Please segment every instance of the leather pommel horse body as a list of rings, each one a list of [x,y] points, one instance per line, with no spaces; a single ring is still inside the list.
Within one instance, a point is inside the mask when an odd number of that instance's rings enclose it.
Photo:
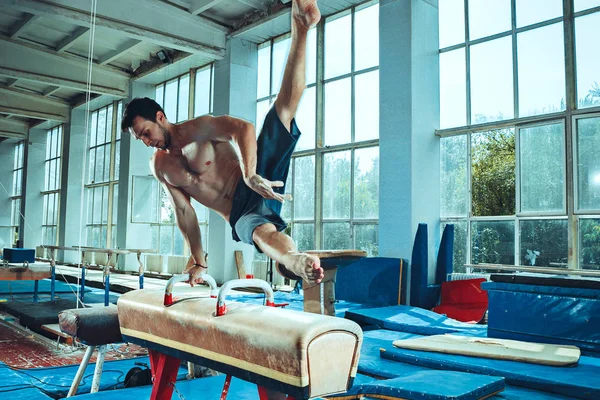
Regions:
[[[201,297],[176,299],[169,305],[165,305],[165,297],[163,292],[145,289],[132,291],[121,296],[118,302],[118,315],[121,332],[124,339],[148,347],[151,351],[152,370],[155,375],[151,399],[170,399],[173,385],[181,359],[197,363],[257,384],[262,398],[266,398],[265,388],[287,394],[291,398],[304,399],[347,391],[356,375],[362,339],[362,331],[356,323],[345,319],[272,307],[231,302],[225,303],[225,297],[229,289],[240,286],[262,286],[267,292],[267,304],[273,304],[272,291],[266,282],[252,279],[228,281],[219,292],[219,298]]]

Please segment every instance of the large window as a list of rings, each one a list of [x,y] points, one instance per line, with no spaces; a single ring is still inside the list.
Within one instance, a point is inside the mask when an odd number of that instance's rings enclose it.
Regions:
[[[600,13],[600,2],[575,0],[494,0],[440,0],[440,117],[441,155],[441,224],[455,223],[454,270],[463,273],[465,264],[494,263],[557,267],[600,269],[600,166],[597,155],[600,144],[600,73],[596,39]],[[574,6],[565,18],[563,9]]]
[[[12,203],[11,218],[11,240],[13,240],[13,245],[16,246],[16,244],[19,239],[19,228],[22,216],[21,211],[21,203],[22,189],[24,165],[24,142],[20,142],[15,145],[14,152],[13,175],[13,187],[11,199]]]
[[[116,236],[120,155],[120,135],[116,127],[118,115],[122,115],[122,102],[115,102],[91,113],[88,143],[89,147],[88,156],[88,165],[86,189],[87,209],[86,229],[87,245],[94,247],[116,247]]]
[[[59,211],[59,194],[60,186],[61,164],[62,135],[63,129],[61,125],[47,131],[46,146],[45,169],[43,199],[42,236],[42,243],[45,245],[58,245],[58,240],[57,231]]]
[[[282,215],[291,225],[291,233],[300,250],[357,248],[365,250],[372,256],[378,254],[378,240],[379,102],[379,77],[378,30],[379,8],[377,2],[370,2],[326,18],[308,33],[306,88],[295,119],[302,134],[293,157],[286,190],[294,199],[284,204]],[[261,128],[264,117],[277,97],[291,40],[288,34],[260,45],[258,54],[257,127]]]

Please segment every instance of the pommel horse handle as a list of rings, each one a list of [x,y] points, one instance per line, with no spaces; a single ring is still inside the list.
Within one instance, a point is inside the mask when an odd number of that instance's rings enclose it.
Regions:
[[[246,288],[253,287],[262,289],[265,293],[266,297],[266,306],[275,307],[274,298],[274,294],[271,286],[265,281],[261,279],[235,279],[226,282],[220,289],[217,300],[217,311],[216,316],[221,316],[227,313],[227,309],[225,303],[225,297],[231,289],[243,287]]]
[[[172,292],[174,283],[181,282],[189,280],[189,274],[181,274],[179,275],[173,275],[168,281],[165,290],[164,301],[164,305],[167,306],[171,305],[173,302]],[[216,298],[217,285],[215,280],[210,275],[206,274],[201,274],[200,276],[205,282],[209,284],[210,290],[209,294],[211,298]]]

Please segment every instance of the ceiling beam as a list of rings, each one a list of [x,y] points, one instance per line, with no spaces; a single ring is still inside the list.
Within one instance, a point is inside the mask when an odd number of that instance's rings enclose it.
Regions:
[[[90,29],[86,27],[77,27],[75,31],[65,38],[58,43],[55,50],[60,53],[65,51],[75,44],[77,40],[86,34]]]
[[[173,23],[171,30],[177,30],[180,34],[179,36],[170,32],[166,28],[162,31],[157,29],[155,25],[147,29],[147,19],[143,21],[143,15],[136,19],[137,25],[132,21],[117,19],[116,15],[134,15],[122,11],[123,6],[134,7],[145,12],[146,5],[161,7],[167,12],[171,13],[179,11],[189,17],[193,17],[184,11],[159,1],[153,0],[143,0],[142,5],[128,1],[118,0],[101,2],[102,11],[114,13],[112,17],[105,16],[98,10],[95,19],[96,26],[135,39],[150,42],[154,44],[187,52],[203,54],[220,60],[225,54],[225,32],[218,29],[227,29],[222,27],[216,28],[217,24],[208,24],[205,20],[197,19],[195,25],[190,22],[183,24],[183,15],[181,22],[174,18],[170,21],[157,21],[162,24],[169,22]],[[89,11],[65,6],[61,4],[29,0],[14,0],[12,7],[22,11],[44,16],[50,16],[84,27],[89,27],[91,17]],[[200,37],[210,37],[211,41],[221,45],[206,44],[196,39]],[[199,33],[192,32],[192,29],[183,30],[181,25],[189,25]],[[194,39],[181,36],[185,34],[194,37]],[[84,4],[77,1],[72,5]],[[66,1],[70,6],[73,1]],[[200,32],[206,33],[202,36]]]
[[[22,109],[10,107],[7,107],[0,105],[0,113],[7,114],[11,114],[15,116],[44,120],[53,120],[62,122],[66,122],[67,118],[63,115],[47,113],[26,109]]]
[[[60,86],[50,86],[44,90],[43,95],[44,96],[49,96],[61,89]]]
[[[113,61],[121,56],[142,42],[142,41],[134,39],[130,39],[118,47],[113,51],[99,58],[98,63],[102,65],[105,65]]]
[[[11,27],[10,32],[10,38],[14,39],[18,38],[27,28],[27,27],[31,25],[42,17],[35,15],[31,14],[27,14],[24,19],[17,22]]]
[[[25,138],[28,132],[29,126],[28,122],[17,120],[11,120],[10,115],[6,117],[0,117],[0,136],[15,138]]]
[[[188,9],[189,12],[194,15],[197,15],[225,1],[223,0],[192,0],[190,5]]]
[[[11,87],[15,86],[18,81],[18,79],[9,79],[7,83],[6,84],[7,87]]]
[[[86,82],[84,82],[58,77],[31,72],[19,70],[11,68],[7,68],[0,66],[0,75],[20,79],[44,83],[49,85],[62,87],[85,92],[88,90],[88,86]],[[111,95],[121,97],[127,97],[127,91],[121,89],[95,84],[90,84],[90,91],[94,93]]]
[[[156,60],[143,63],[139,68],[135,70],[132,76],[132,80],[138,80],[158,70],[162,69],[166,65],[161,61]],[[181,52],[175,52],[170,55],[172,64],[192,56],[192,54]]]
[[[230,38],[234,38],[242,35],[268,22],[272,21],[281,17],[288,17],[291,13],[291,7],[285,6],[271,13],[265,17],[257,20],[252,19],[252,15],[247,21],[242,21],[238,24],[238,28],[229,35]]]
[[[0,136],[7,138],[24,139],[26,138],[26,135],[17,132],[7,131],[0,129]]]
[[[70,106],[70,103],[60,99],[51,98],[41,95],[18,89],[8,87],[4,87],[0,86],[0,94],[5,94],[11,96],[18,96],[26,98],[43,102],[49,104]]]
[[[10,37],[0,34],[0,42],[4,42],[16,46],[24,47],[38,54],[43,54],[55,60],[64,61],[82,66],[86,68],[89,66],[89,60],[83,57],[64,53],[60,53],[54,50],[51,50],[38,45],[33,44],[24,41],[11,39]],[[99,65],[94,62],[94,67],[110,74],[120,75],[122,77],[129,77],[128,73],[119,69],[108,66]]]

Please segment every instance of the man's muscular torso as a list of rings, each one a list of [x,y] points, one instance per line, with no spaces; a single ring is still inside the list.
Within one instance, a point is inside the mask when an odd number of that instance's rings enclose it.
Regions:
[[[155,152],[151,160],[155,175],[159,180],[179,189],[203,205],[216,211],[229,221],[233,196],[242,173],[238,156],[234,147],[230,141],[223,141],[211,140],[202,136],[201,132],[190,132],[187,128],[186,143],[182,144],[181,149],[159,150]],[[192,124],[188,128],[194,128]]]

